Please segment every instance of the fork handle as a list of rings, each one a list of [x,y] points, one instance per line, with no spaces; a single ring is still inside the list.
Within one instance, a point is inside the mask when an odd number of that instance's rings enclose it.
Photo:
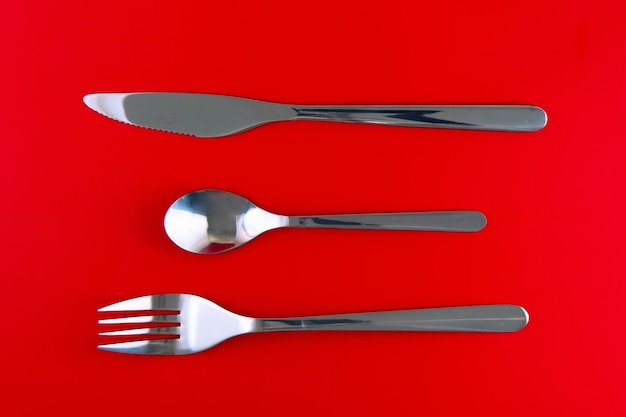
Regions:
[[[522,132],[537,131],[544,127],[547,121],[545,110],[535,106],[519,105],[455,105],[411,106],[406,106],[292,106],[296,113],[295,119],[306,120],[320,120],[402,126],[478,130],[513,131]]]
[[[352,214],[305,216],[289,216],[289,226],[294,227],[361,229],[404,230],[435,231],[470,232],[482,230],[486,224],[486,217],[478,211],[440,211],[434,212],[383,213],[375,214]]]
[[[439,308],[348,314],[286,318],[259,319],[258,330],[267,332],[276,331],[320,330],[363,331],[417,331],[440,332],[512,332],[520,330],[528,323],[529,317],[526,311],[521,307],[513,305],[501,304],[503,305],[491,305]]]

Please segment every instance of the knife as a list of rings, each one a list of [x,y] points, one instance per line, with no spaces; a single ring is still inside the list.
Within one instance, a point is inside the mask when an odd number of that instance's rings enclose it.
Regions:
[[[84,103],[95,111],[118,121],[142,127],[206,138],[226,136],[247,130],[267,123],[292,120],[313,120],[375,124],[393,126],[442,128],[454,129],[529,132],[540,130],[546,125],[547,116],[544,110],[536,106],[522,105],[297,105],[276,103],[222,95],[191,93],[138,92],[134,93],[113,93],[89,94],[84,97]]]

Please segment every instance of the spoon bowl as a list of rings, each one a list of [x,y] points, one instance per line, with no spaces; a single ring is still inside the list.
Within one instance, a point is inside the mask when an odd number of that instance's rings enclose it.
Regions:
[[[363,229],[472,232],[481,230],[486,224],[486,218],[482,213],[475,211],[451,211],[329,215],[307,216],[288,216],[272,213],[257,206],[244,197],[222,190],[209,189],[191,192],[177,199],[167,210],[164,220],[164,228],[170,239],[178,246],[190,252],[201,254],[211,254],[220,253],[241,246],[264,232],[281,227],[301,227]]]
[[[229,192],[218,190],[201,190],[184,195],[176,200],[170,207],[166,213],[164,221],[165,230],[172,241],[182,248],[191,252],[204,254],[222,252],[242,245],[265,231],[288,225],[288,217],[274,214],[260,208],[245,198]]]

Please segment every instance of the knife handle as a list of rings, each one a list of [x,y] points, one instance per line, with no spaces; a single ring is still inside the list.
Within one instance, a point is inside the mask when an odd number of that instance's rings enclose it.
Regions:
[[[318,120],[343,122],[377,124],[398,126],[458,129],[527,132],[541,130],[547,124],[547,116],[544,110],[535,106],[513,105],[440,105],[438,106],[293,106],[296,113],[295,119],[304,120]]]

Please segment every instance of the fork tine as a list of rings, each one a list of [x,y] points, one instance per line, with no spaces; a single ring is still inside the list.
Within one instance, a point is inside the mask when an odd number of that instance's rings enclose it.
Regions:
[[[145,340],[124,341],[98,345],[98,349],[111,352],[130,354],[140,354],[144,355],[148,354],[158,355],[177,354],[175,347],[177,340],[177,338],[169,338]]]
[[[167,333],[165,329],[178,328],[181,324],[177,322],[165,322],[153,321],[155,322],[137,323],[125,323],[99,324],[99,335],[126,335],[149,334]],[[169,330],[169,332],[174,332],[173,330]]]
[[[121,317],[101,319],[98,320],[98,324],[102,325],[113,324],[127,324],[159,322],[163,322],[170,323],[175,321],[179,312],[173,312],[172,314],[164,315],[146,315],[125,317]]]
[[[142,310],[146,311],[152,309],[151,296],[142,296],[130,299],[129,299],[111,304],[98,309],[98,312],[113,311],[127,311]]]
[[[125,311],[129,312],[133,311],[166,310],[172,310],[177,311],[181,294],[158,294],[156,295],[149,295],[137,297],[108,305],[99,309],[98,312]]]
[[[124,310],[111,311],[98,311],[97,316],[99,320],[119,319],[128,318],[132,318],[136,317],[138,321],[139,318],[144,316],[169,315],[176,315],[181,313],[177,310],[130,310],[132,311]]]

